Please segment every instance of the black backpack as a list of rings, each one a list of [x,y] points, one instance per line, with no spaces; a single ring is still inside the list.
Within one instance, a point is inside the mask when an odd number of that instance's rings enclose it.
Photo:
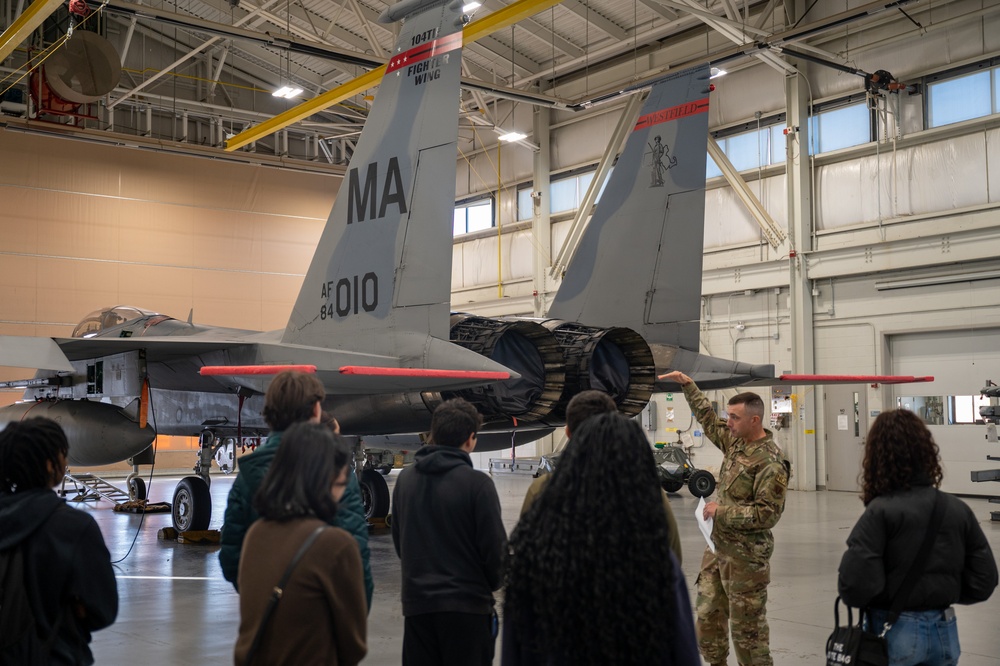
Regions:
[[[36,633],[35,619],[31,609],[25,584],[25,576],[23,548],[19,544],[0,552],[0,651],[5,652],[25,639],[29,633]]]
[[[47,663],[52,646],[62,620],[62,612],[57,620],[56,625],[47,639],[39,636],[34,614],[32,611],[25,583],[24,549],[21,543],[4,550],[0,550],[0,664],[14,663],[23,664]]]

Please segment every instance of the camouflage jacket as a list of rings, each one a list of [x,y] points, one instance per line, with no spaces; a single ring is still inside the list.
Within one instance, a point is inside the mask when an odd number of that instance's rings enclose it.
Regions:
[[[774,441],[772,433],[767,429],[765,438],[751,442],[733,437],[724,420],[715,413],[710,402],[693,382],[684,387],[685,396],[696,418],[709,438],[724,454],[718,486],[718,509],[714,520],[713,539],[719,553],[725,556],[766,563],[773,551],[773,537],[771,531],[783,512],[788,482],[789,470],[784,456]]]

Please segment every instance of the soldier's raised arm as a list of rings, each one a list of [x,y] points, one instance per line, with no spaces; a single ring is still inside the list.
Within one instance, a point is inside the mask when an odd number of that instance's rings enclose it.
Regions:
[[[690,377],[679,371],[674,371],[658,377],[659,379],[678,383],[682,388],[685,397],[696,419],[703,429],[708,439],[725,453],[729,450],[733,439],[726,420],[720,418],[713,409],[711,403]]]

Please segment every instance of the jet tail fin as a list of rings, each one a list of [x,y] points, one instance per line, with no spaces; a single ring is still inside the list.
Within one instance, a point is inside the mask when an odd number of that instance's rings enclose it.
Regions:
[[[654,84],[563,279],[548,313],[549,317],[606,327],[618,326],[633,329],[651,343],[674,345],[697,352],[699,345],[699,334],[708,120],[709,69],[707,65],[684,71]],[[630,285],[626,291],[614,285]]]
[[[374,103],[284,333],[281,342],[401,357],[413,355],[413,350],[401,349],[412,336],[396,336],[397,332],[416,332],[447,340],[450,297],[450,266],[462,35],[461,0],[407,0],[386,15],[405,18]]]

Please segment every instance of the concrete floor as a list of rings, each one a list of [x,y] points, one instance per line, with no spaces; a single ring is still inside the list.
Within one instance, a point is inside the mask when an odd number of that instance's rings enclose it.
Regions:
[[[238,596],[222,578],[215,547],[179,544],[157,540],[157,530],[170,524],[170,514],[153,514],[143,517],[113,512],[108,503],[80,505],[97,519],[116,565],[121,604],[117,623],[95,635],[92,647],[98,664],[230,663],[238,624]],[[822,663],[823,648],[833,623],[832,610],[836,592],[836,572],[847,535],[863,508],[855,494],[822,491],[789,493],[785,514],[775,530],[776,543],[768,605],[772,651],[776,665]],[[371,534],[371,562],[376,585],[373,608],[369,620],[369,655],[364,664],[399,665],[403,626],[399,596],[399,565],[388,532]],[[986,603],[957,608],[963,666],[1000,666],[1000,592]],[[680,528],[685,556],[683,567],[689,587],[693,586],[704,545],[693,517],[697,502],[686,490],[670,497]],[[507,528],[513,528],[530,476],[498,475],[495,479]],[[995,553],[1000,554],[1000,525],[989,522],[990,505],[983,499],[966,499],[978,517]],[[232,478],[213,477],[213,527],[219,526]],[[156,477],[148,490],[152,501],[170,500],[177,478]]]

